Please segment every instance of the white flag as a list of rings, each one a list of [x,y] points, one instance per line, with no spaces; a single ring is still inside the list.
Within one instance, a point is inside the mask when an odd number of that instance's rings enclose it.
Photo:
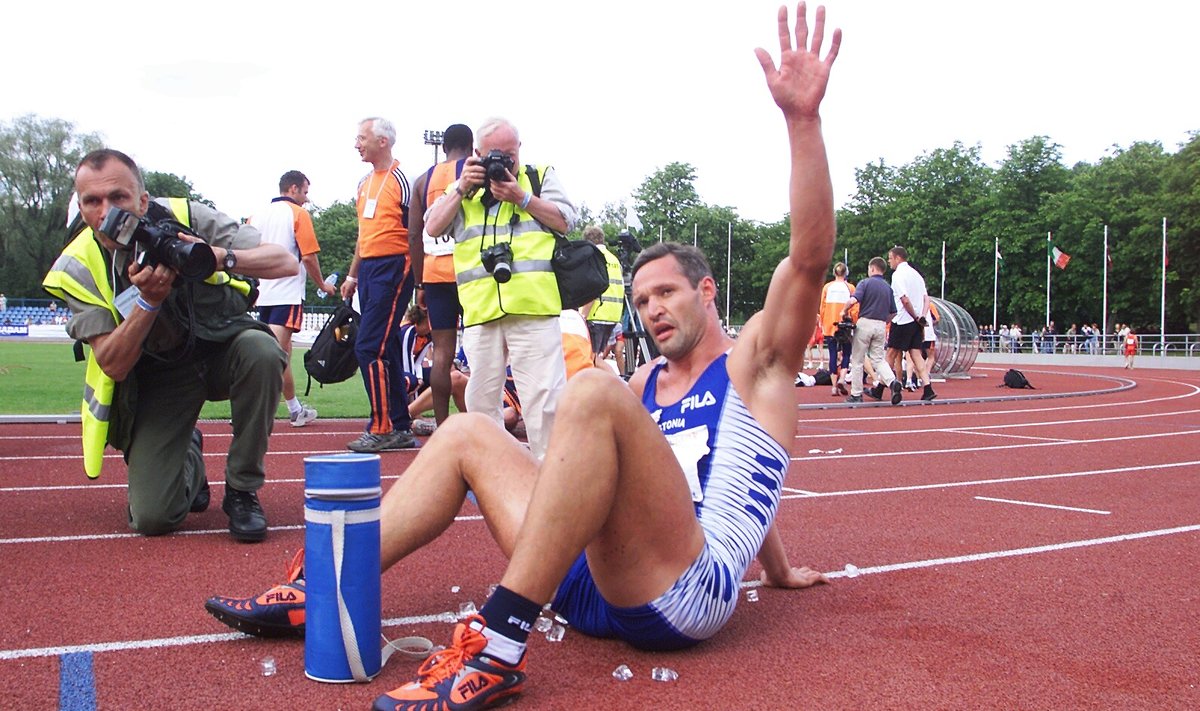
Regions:
[[[998,248],[995,253],[996,258],[1000,260],[1003,260],[1003,256],[999,251]]]
[[[625,209],[626,211],[626,222],[628,227],[632,230],[639,232],[643,231],[643,226],[633,207],[627,205]]]

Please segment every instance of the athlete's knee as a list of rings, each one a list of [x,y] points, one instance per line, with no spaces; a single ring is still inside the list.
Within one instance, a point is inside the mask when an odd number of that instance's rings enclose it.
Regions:
[[[580,371],[570,379],[558,403],[558,417],[578,412],[586,416],[595,416],[627,404],[627,400],[633,397],[626,384],[606,368],[591,368]]]
[[[460,412],[447,417],[437,428],[430,440],[430,444],[440,443],[436,446],[444,446],[467,447],[478,439],[478,434],[486,428],[496,428],[496,424],[492,419],[480,413]]]

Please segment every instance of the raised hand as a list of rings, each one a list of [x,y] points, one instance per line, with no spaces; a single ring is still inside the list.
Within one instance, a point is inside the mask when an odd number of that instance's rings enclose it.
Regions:
[[[789,28],[787,7],[783,6],[778,10],[778,29],[781,54],[778,69],[768,51],[756,47],[755,53],[763,69],[767,84],[774,100],[788,119],[817,118],[820,103],[825,93],[831,68],[837,56],[841,42],[841,29],[834,29],[827,56],[822,61],[820,54],[824,38],[825,6],[817,6],[810,45],[805,2],[797,5],[794,49]]]

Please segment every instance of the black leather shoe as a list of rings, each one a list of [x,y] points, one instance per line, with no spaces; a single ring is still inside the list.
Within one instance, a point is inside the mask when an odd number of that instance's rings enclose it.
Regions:
[[[236,540],[242,542],[258,542],[265,539],[267,531],[267,519],[255,492],[246,492],[237,490],[227,485],[222,509],[230,518],[229,529],[232,537]]]

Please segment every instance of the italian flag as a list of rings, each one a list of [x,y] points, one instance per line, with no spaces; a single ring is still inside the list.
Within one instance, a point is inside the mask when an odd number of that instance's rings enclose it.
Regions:
[[[1056,266],[1061,269],[1065,269],[1071,258],[1069,255],[1055,247],[1052,246],[1051,249],[1053,261]]]

